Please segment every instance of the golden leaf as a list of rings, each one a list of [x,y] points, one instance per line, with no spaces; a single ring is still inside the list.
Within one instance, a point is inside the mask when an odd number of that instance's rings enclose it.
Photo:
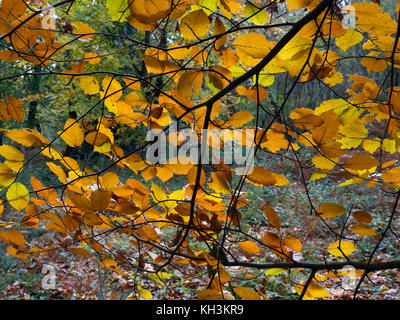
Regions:
[[[332,218],[337,217],[343,215],[346,211],[346,209],[340,205],[339,205],[335,203],[324,203],[317,209],[318,215],[319,213],[321,217],[326,218]]]
[[[79,124],[73,119],[68,119],[65,124],[64,127],[64,132],[58,132],[58,133],[67,145],[71,147],[79,147],[82,143],[84,139],[84,134],[83,130]]]
[[[344,257],[344,255],[348,256],[357,250],[352,241],[343,241],[345,240],[340,241],[338,240],[330,245],[327,249],[328,252],[333,255],[339,257]]]
[[[260,254],[260,250],[256,243],[255,243],[251,241],[241,241],[243,242],[238,242],[239,247],[248,253],[257,255]]]

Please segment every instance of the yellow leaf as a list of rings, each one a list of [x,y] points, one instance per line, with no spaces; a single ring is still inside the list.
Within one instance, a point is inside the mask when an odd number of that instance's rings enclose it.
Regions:
[[[230,194],[230,188],[226,180],[222,175],[217,172],[213,172],[212,174],[211,172],[211,182],[209,182],[207,183],[209,187],[213,189],[215,192],[220,193]]]
[[[236,64],[239,60],[239,58],[234,50],[233,50],[229,48],[225,48],[220,55],[220,58],[226,68],[230,68]]]
[[[12,174],[12,170],[5,164],[4,163],[0,163],[0,190],[12,184],[12,183],[15,179],[14,175]]]
[[[258,293],[251,289],[244,287],[236,287],[232,289],[235,291],[234,292],[242,299],[245,300],[261,300],[261,299]]]
[[[394,154],[396,151],[396,141],[392,139],[384,139],[382,143],[382,150],[383,150],[391,154]]]
[[[22,101],[10,96],[6,96],[8,97],[6,98],[8,102],[7,109],[9,115],[14,119],[19,122],[22,122],[24,118],[24,110],[23,106]]]
[[[338,160],[338,158],[331,159],[327,157],[320,155],[316,155],[312,160],[312,161],[316,168],[324,170],[328,170],[328,171],[332,170],[335,166]]]
[[[232,75],[230,71],[227,69],[223,67],[217,66],[213,66],[209,68],[211,69],[208,73],[208,77],[210,81],[214,86],[216,88],[220,90],[221,90],[225,87],[230,83],[232,79]]]
[[[254,117],[250,112],[246,111],[240,111],[231,116],[225,124],[225,127],[240,127],[252,120],[254,119]]]
[[[223,284],[229,282],[231,279],[231,277],[228,271],[227,271],[222,267],[221,266],[218,270],[219,281],[217,282],[221,282]]]
[[[331,140],[336,136],[339,126],[338,118],[336,114],[331,110],[330,110],[320,115],[321,119],[325,122],[322,125],[315,128],[311,130],[312,132],[312,137],[315,142],[319,145],[323,145],[330,141]]]
[[[21,221],[21,225],[25,228],[37,228],[38,226],[39,219],[38,217],[39,215],[38,210],[35,204],[30,204],[24,209],[26,210],[26,214],[24,216]]]
[[[89,76],[84,76],[80,78],[80,86],[84,92],[84,93],[89,95],[93,95],[98,93],[100,89],[100,87],[95,77]]]
[[[110,142],[110,140],[108,136],[100,132],[96,131],[92,132],[91,132],[85,136],[85,141],[88,143],[97,147],[101,147],[102,146],[106,143]]]
[[[85,23],[79,21],[75,21],[74,23],[73,21],[74,28],[75,26],[74,34],[80,36],[79,38],[85,40],[91,39],[91,38],[95,36],[90,34],[95,33],[94,29],[93,29],[88,25]]]
[[[268,16],[265,10],[260,8],[249,2],[246,2],[245,7],[245,17],[250,19],[248,20],[250,21],[257,25],[265,25],[268,19]]]
[[[263,88],[259,87],[254,87],[246,88],[242,86],[240,86],[236,88],[236,90],[239,95],[243,95],[256,102],[265,100],[268,96],[268,92]]]
[[[29,193],[29,192],[26,187],[22,184],[18,182],[14,182],[8,189],[6,195],[6,197],[10,205],[18,211],[22,211],[28,204],[30,200]]]
[[[354,170],[366,170],[370,169],[379,165],[379,161],[373,157],[369,155],[361,153],[359,153],[350,158],[345,160],[344,165],[346,168]]]
[[[28,129],[14,129],[7,132],[6,131],[6,136],[14,141],[27,147],[38,146],[49,143],[50,141],[39,133],[37,131]]]
[[[398,168],[393,168],[388,170],[383,173],[382,173],[381,177],[383,181],[391,183],[399,183],[400,181],[400,168],[396,167]]]
[[[200,300],[220,300],[222,297],[221,293],[215,290],[211,289],[206,289],[202,290],[199,290],[197,294],[197,299]]]
[[[58,133],[67,145],[71,147],[79,147],[82,143],[84,139],[84,134],[83,130],[79,124],[73,119],[68,119],[65,124],[64,128],[64,132],[58,132]]]
[[[190,70],[192,71],[185,72],[180,78],[178,84],[178,94],[182,97],[189,97],[199,92],[203,83],[203,73],[202,71]]]
[[[343,241],[345,240],[340,241],[338,240],[330,245],[327,249],[327,251],[331,254],[335,256],[340,257],[348,256],[357,250],[352,241]]]
[[[117,263],[113,258],[109,257],[107,257],[103,262],[104,266],[109,269],[113,270],[113,269],[117,268]]]
[[[304,297],[305,300],[312,300],[315,298],[327,297],[331,296],[327,291],[326,289],[322,287],[313,280],[309,285],[305,294]],[[304,287],[305,286],[300,285],[296,285],[295,288],[296,292],[300,295]]]
[[[196,40],[202,38],[208,33],[209,29],[209,19],[206,13],[202,10],[197,10],[190,13],[183,18],[180,24],[180,31],[184,39],[188,41],[192,40]]]
[[[152,299],[153,296],[152,295],[150,291],[146,289],[140,288],[138,291],[139,295],[144,299],[148,300]]]
[[[12,171],[17,172],[23,167],[25,158],[23,153],[14,147],[7,145],[4,145],[0,146],[0,155],[4,157],[6,160],[4,164],[9,167]]]
[[[278,275],[287,271],[286,269],[278,268],[272,268],[265,271],[265,276],[273,276]]]
[[[175,60],[183,60],[189,56],[189,50],[185,47],[183,47],[178,44],[173,44],[168,47],[168,52],[167,52],[170,57]]]
[[[351,227],[350,230],[355,233],[362,236],[376,236],[378,235],[374,229],[364,224],[359,224]]]
[[[361,2],[359,3],[353,3],[345,7],[344,6],[344,10],[348,10],[353,16],[355,13],[358,19],[356,23],[356,28],[362,31],[368,32],[370,37],[390,36],[396,32],[397,26],[397,22],[393,20],[390,14],[383,11],[380,6],[376,3],[370,2]],[[373,15],[371,14],[373,11]]]
[[[23,234],[20,231],[13,229],[9,231],[8,230],[7,235],[8,241],[13,244],[19,247],[23,247],[25,245],[26,241]]]
[[[321,217],[326,218],[332,218],[337,217],[343,215],[346,211],[347,210],[343,207],[335,203],[324,203],[317,209],[318,215],[319,213]]]
[[[164,190],[158,185],[154,183],[152,183],[152,188],[151,186],[153,200],[157,203],[160,203],[161,206],[163,204],[159,202],[167,201],[167,196]]]
[[[241,242],[238,242],[238,244],[241,248],[242,249],[247,252],[251,254],[253,254],[258,255],[260,252],[260,250],[258,246],[254,242],[250,241],[245,241]]]
[[[306,7],[312,3],[314,1],[312,0],[286,0],[287,6],[289,11],[293,10],[297,10],[302,9]]]
[[[251,183],[257,186],[274,185],[276,182],[276,178],[272,175],[270,171],[264,168],[257,166],[256,168],[255,166],[253,171],[247,178]]]
[[[143,24],[151,24],[156,23],[159,19],[164,18],[169,11],[171,7],[171,0],[136,0],[132,2],[129,2],[130,6],[131,15],[136,19]],[[128,19],[129,22],[129,16]]]
[[[156,166],[156,176],[160,178],[164,183],[173,177],[173,173],[170,169],[166,167],[162,167],[158,166],[157,168]]]
[[[368,139],[363,141],[362,145],[364,149],[365,150],[372,154],[381,146],[381,142],[378,140],[377,140]]]
[[[51,162],[46,162],[47,165],[52,172],[57,175],[57,176],[61,183],[66,184],[67,182],[67,177],[63,169],[59,166],[58,166]]]
[[[264,73],[260,73],[258,77],[258,81],[259,85],[264,86],[262,87],[267,87],[272,85],[273,84],[275,80],[275,76],[270,74]],[[256,82],[256,77],[254,77],[253,81]]]
[[[302,245],[299,239],[289,236],[284,239],[283,238],[282,244],[294,251],[299,252],[303,251],[302,250]]]
[[[217,0],[196,0],[197,3],[198,1],[199,7],[203,8],[208,15],[212,14],[213,13],[217,10]],[[198,6],[193,6],[196,7]]]
[[[222,50],[226,43],[227,39],[227,35],[223,35],[226,31],[226,29],[224,25],[220,19],[218,18],[216,18],[214,23],[214,27],[213,36],[218,38],[215,41],[214,46],[215,50],[219,51]],[[220,35],[222,36],[219,37],[217,36]]]
[[[121,84],[115,79],[109,76],[108,76],[103,79],[102,84],[103,91],[100,91],[100,98],[104,99],[104,102],[107,108],[108,108],[110,112],[114,112],[113,106],[122,96],[123,95],[122,88]]]
[[[343,112],[351,106],[346,100],[340,99],[329,99],[331,100],[326,100],[321,103],[319,107],[317,107],[314,111],[314,115],[320,116],[321,115],[326,112],[330,110],[332,110],[338,115],[342,114]]]
[[[357,44],[362,41],[363,37],[363,35],[360,31],[352,29],[348,29],[345,34],[342,37],[336,38],[336,45],[345,52],[351,47]]]
[[[193,186],[196,184],[197,180],[197,173],[199,169],[198,167],[194,166],[188,171],[187,177],[189,184]],[[205,173],[203,168],[201,168],[200,177],[199,181],[198,182],[200,186],[203,186],[206,182],[206,178]]]
[[[94,64],[98,64],[101,60],[101,59],[96,52],[90,52],[85,54],[84,59],[87,60],[88,63],[94,65]]]
[[[276,181],[275,186],[282,186],[290,184],[290,181],[284,176],[283,175],[271,172],[271,174],[275,177]],[[297,145],[294,145],[294,149],[296,150],[295,146]]]
[[[263,34],[253,32],[249,32],[233,41],[232,45],[235,47],[240,60],[242,63],[248,66],[253,66],[259,62],[259,60],[266,56],[271,49],[273,47],[274,43],[267,40]]]
[[[338,84],[342,83],[344,79],[343,75],[340,72],[336,71],[331,74],[331,75],[324,78],[323,77],[323,81],[327,84],[332,87],[336,86]]]

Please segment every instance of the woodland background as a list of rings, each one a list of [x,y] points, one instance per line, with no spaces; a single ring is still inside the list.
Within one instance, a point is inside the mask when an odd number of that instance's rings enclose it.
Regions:
[[[342,288],[343,275],[332,276],[329,270],[317,270],[310,281],[308,268],[248,268],[239,265],[216,271],[209,258],[199,262],[173,261],[156,274],[148,272],[153,264],[165,262],[159,256],[168,257],[168,253],[133,238],[131,233],[117,232],[108,235],[104,245],[109,251],[95,250],[83,241],[71,250],[71,244],[76,234],[48,226],[49,221],[55,223],[40,205],[19,210],[7,202],[8,178],[10,174],[29,190],[31,198],[35,197],[32,176],[49,188],[62,184],[59,171],[49,164],[49,156],[40,153],[40,147],[17,143],[25,138],[7,135],[14,129],[32,129],[53,142],[50,146],[64,157],[77,160],[82,179],[91,172],[114,173],[121,184],[135,178],[154,192],[154,184],[162,186],[164,194],[191,183],[187,175],[176,175],[166,180],[165,173],[136,170],[114,164],[111,150],[92,149],[97,138],[86,139],[77,147],[69,146],[58,134],[72,118],[95,132],[110,132],[118,149],[126,155],[146,143],[147,125],[132,125],[113,119],[117,113],[104,106],[104,99],[98,92],[114,85],[114,78],[131,93],[130,100],[147,116],[164,128],[174,114],[160,107],[163,91],[170,92],[177,84],[168,75],[157,76],[159,66],[144,60],[151,50],[195,42],[183,38],[177,22],[183,19],[154,19],[152,30],[137,30],[121,11],[124,1],[100,0],[74,0],[57,7],[57,42],[68,45],[49,58],[45,48],[43,55],[49,61],[41,65],[36,55],[21,54],[26,45],[17,46],[2,35],[0,57],[0,91],[5,104],[13,104],[7,97],[17,97],[25,110],[21,117],[0,116],[0,145],[17,147],[24,155],[24,160],[34,159],[15,172],[0,171],[2,181],[0,194],[4,202],[0,228],[4,232],[0,244],[0,299],[192,299],[221,297],[213,278],[222,281],[224,295],[239,299],[298,299],[306,282],[311,288],[309,299],[352,299],[353,291]],[[374,263],[400,260],[398,236],[399,224],[396,196],[398,189],[383,184],[343,183],[349,176],[330,173],[323,165],[315,166],[315,149],[300,144],[298,153],[277,136],[270,145],[256,155],[256,165],[281,174],[281,185],[265,185],[246,183],[243,189],[247,200],[240,209],[240,218],[228,250],[237,259],[246,263],[261,263],[286,260],[255,241],[267,233],[286,234],[300,242],[301,262],[343,261],[340,257],[327,254],[327,247],[340,238],[328,230],[327,225],[342,235],[350,222],[356,225],[353,212],[368,212],[357,219],[375,231],[367,235],[350,233],[359,250],[351,256],[354,261],[366,261],[389,223],[393,233],[384,238],[374,257]],[[333,69],[344,79],[310,76],[309,81],[299,81],[287,96],[297,72],[263,73],[259,79],[262,89],[256,91],[253,77],[225,97],[218,119],[229,119],[239,112],[244,112],[263,129],[270,120],[286,129],[293,129],[293,112],[299,108],[315,109],[326,101],[341,99],[348,101],[354,81],[349,75],[365,76],[386,91],[389,76],[395,86],[400,86],[398,69],[385,64],[384,71],[371,70],[375,66],[364,65],[360,60],[366,56],[365,42],[374,36],[362,29],[363,37],[355,44],[355,33],[339,45],[332,38],[328,49],[340,53]],[[267,1],[239,1],[234,1],[241,9],[231,19],[236,22],[247,19],[241,26],[248,28],[232,33],[221,47],[234,50],[233,40],[249,32],[264,34],[268,41],[279,41],[290,29],[290,24],[268,29],[256,28],[269,23],[295,23],[315,8],[310,1],[286,1]],[[400,280],[398,268],[389,268],[371,272],[364,278],[357,295],[357,299],[398,299]],[[249,65],[235,63],[228,67],[218,60],[219,52],[201,42],[197,48],[187,48],[210,56],[210,60],[182,67],[184,71],[220,66],[232,72],[228,83],[250,69]],[[210,22],[209,36],[216,34],[217,20],[228,24],[224,18],[230,1],[189,1],[190,6],[200,5]],[[162,231],[151,222],[157,240],[145,232],[139,236],[173,249],[185,230],[173,228]],[[212,97],[228,84],[220,74],[218,80],[206,78],[193,99],[194,104]],[[346,210],[346,215],[334,217],[326,225],[310,208],[310,203],[318,209],[323,203],[336,203]],[[396,167],[399,147],[397,138],[393,138],[395,146],[378,147],[373,150],[382,150],[378,165],[392,161]],[[367,140],[386,135],[385,119],[379,116],[368,124]],[[23,248],[5,236],[12,229],[20,230],[31,248],[44,248],[40,255]],[[366,2],[388,14],[396,26],[396,0]],[[42,288],[43,267],[49,264],[56,270],[56,289]],[[192,252],[212,253],[213,242],[201,243],[191,238]],[[138,266],[127,266],[128,274],[119,269],[119,257],[131,257]],[[377,155],[361,145],[345,150],[350,158],[353,151]],[[214,166],[204,166],[207,182],[216,171]],[[98,129],[99,120],[113,122],[108,129]],[[331,1],[331,10],[350,4]],[[61,200],[68,188],[54,188]],[[322,52],[329,37],[317,39]],[[153,52],[151,57],[160,62],[162,53]],[[295,137],[285,133],[285,138],[291,143],[297,142]],[[63,214],[53,202],[51,208],[62,218]],[[212,226],[226,227],[222,218]],[[44,3],[31,1],[35,8],[42,8]],[[217,219],[210,208],[208,220]],[[302,133],[312,128],[305,121]],[[388,97],[381,97],[373,102],[382,103]],[[233,176],[232,186],[238,183],[238,177]],[[171,221],[181,223],[180,219],[172,217]],[[291,11],[290,5],[301,7]],[[357,107],[365,101],[353,102]],[[3,161],[11,161],[2,153]],[[217,238],[228,229],[216,233]],[[89,83],[95,76],[97,84]],[[3,0],[1,6],[5,8],[7,1]],[[224,199],[236,188],[232,187]],[[176,59],[183,62],[185,56]]]

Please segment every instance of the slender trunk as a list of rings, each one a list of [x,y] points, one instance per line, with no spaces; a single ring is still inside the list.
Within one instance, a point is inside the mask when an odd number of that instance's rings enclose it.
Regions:
[[[37,125],[36,120],[37,111],[38,107],[38,100],[32,100],[29,105],[28,117],[26,123],[26,127],[31,129],[35,129]],[[40,85],[40,78],[38,75],[34,75],[31,79],[32,79],[29,85],[31,89],[30,92],[33,96],[34,95],[39,93]],[[34,69],[34,73],[38,74],[41,70],[41,66],[36,66]]]

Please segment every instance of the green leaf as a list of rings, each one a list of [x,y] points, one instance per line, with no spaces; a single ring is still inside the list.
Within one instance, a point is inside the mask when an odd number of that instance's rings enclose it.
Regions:
[[[107,0],[106,2],[106,6],[108,10],[110,16],[113,21],[123,22],[127,21],[127,18],[130,14],[130,9],[129,11],[127,0]]]

